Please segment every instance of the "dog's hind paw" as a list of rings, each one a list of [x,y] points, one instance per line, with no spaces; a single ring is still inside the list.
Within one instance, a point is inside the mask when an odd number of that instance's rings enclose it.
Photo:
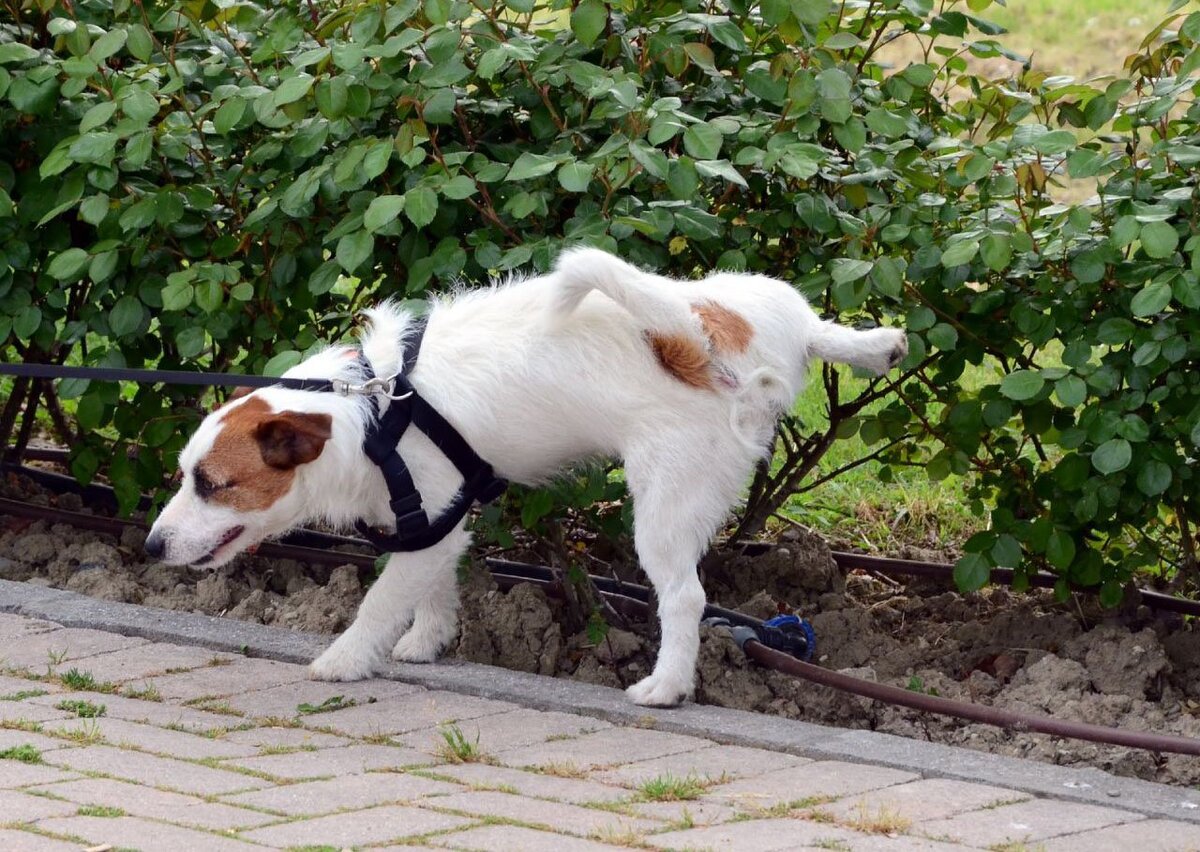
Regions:
[[[339,650],[336,643],[308,666],[309,679],[324,681],[355,681],[369,678],[373,675],[375,667],[372,661],[348,656]]]
[[[441,631],[422,630],[415,627],[404,634],[396,644],[391,655],[393,659],[399,662],[416,663],[429,663],[434,661],[449,641]],[[449,638],[453,637],[452,630]]]
[[[634,703],[644,706],[661,707],[670,707],[677,706],[692,695],[693,685],[690,679],[684,682],[657,674],[653,674],[627,688],[626,693]]]

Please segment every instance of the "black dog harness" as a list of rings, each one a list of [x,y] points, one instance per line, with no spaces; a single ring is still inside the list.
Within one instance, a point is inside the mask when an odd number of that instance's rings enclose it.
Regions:
[[[415,331],[406,342],[400,370],[390,379],[378,378],[364,355],[359,356],[367,377],[360,386],[341,380],[331,380],[328,387],[314,387],[305,389],[330,390],[341,395],[364,394],[370,398],[376,414],[367,426],[363,444],[364,453],[381,471],[389,493],[391,510],[395,517],[395,533],[375,529],[362,520],[355,523],[359,533],[382,552],[408,552],[426,549],[441,541],[458,525],[475,502],[485,504],[499,497],[507,487],[507,481],[496,476],[490,464],[479,457],[453,426],[416,391],[409,378],[418,356],[426,326],[425,319],[415,321]],[[398,451],[400,439],[410,425],[420,430],[457,468],[464,480],[460,491],[435,520],[430,521],[408,468]]]

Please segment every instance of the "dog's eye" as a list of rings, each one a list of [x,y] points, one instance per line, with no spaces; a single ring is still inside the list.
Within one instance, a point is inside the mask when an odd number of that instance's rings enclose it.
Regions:
[[[197,468],[193,473],[194,487],[197,494],[202,498],[206,498],[216,492],[231,487],[232,483],[220,484],[215,483],[203,470]]]

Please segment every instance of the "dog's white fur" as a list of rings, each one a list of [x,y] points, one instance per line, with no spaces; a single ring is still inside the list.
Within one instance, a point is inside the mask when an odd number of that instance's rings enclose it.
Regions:
[[[767,451],[776,421],[802,387],[811,357],[847,363],[881,375],[907,352],[905,334],[895,328],[855,331],[821,320],[791,286],[761,275],[723,273],[688,283],[652,275],[597,249],[568,250],[549,275],[456,295],[433,306],[412,383],[502,476],[526,484],[544,483],[571,463],[602,455],[622,458],[633,501],[637,555],[658,596],[663,644],[653,673],[627,690],[634,702],[649,705],[673,705],[692,693],[704,595],[695,567],[740,492],[755,464]],[[223,535],[240,524],[246,531],[215,553],[207,565],[220,565],[253,543],[316,519],[343,525],[360,518],[384,526],[391,520],[382,476],[360,451],[368,404],[328,394],[271,388],[254,392],[274,410],[325,413],[332,417],[332,436],[317,459],[298,467],[290,491],[265,511],[247,513],[211,504],[196,495],[191,472],[212,446],[229,405],[205,419],[180,457],[184,484],[154,525],[168,563],[191,563],[209,554]],[[310,666],[313,678],[351,681],[370,676],[390,650],[395,660],[430,662],[457,632],[456,563],[470,540],[463,527],[422,553],[394,554],[365,598],[353,624]],[[746,319],[754,333],[744,353],[720,356],[709,348],[722,378],[711,390],[691,387],[664,371],[647,342],[646,333],[687,335],[709,346],[692,305],[713,301]],[[405,434],[399,446],[432,518],[451,500],[462,483],[456,469],[415,428]],[[387,304],[368,312],[372,324],[361,345],[378,376],[396,371],[411,317]],[[288,377],[353,377],[355,362],[346,348],[329,348],[287,372]]]

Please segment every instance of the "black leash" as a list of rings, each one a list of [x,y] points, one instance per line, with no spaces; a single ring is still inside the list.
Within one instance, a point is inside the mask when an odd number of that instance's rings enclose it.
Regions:
[[[476,501],[483,504],[498,498],[508,486],[505,480],[496,476],[491,465],[478,456],[452,425],[419,394],[409,380],[424,337],[426,322],[420,318],[405,344],[401,368],[393,378],[379,378],[360,351],[365,380],[359,385],[340,379],[302,378],[276,378],[243,374],[210,374],[182,371],[0,363],[0,374],[40,379],[81,379],[111,382],[163,383],[219,387],[283,388],[343,395],[366,395],[372,402],[376,414],[367,427],[363,444],[364,453],[379,467],[387,486],[395,524],[395,532],[376,530],[361,520],[355,524],[361,535],[383,552],[409,552],[423,550],[438,543],[456,528]],[[454,464],[464,479],[458,494],[434,521],[430,521],[409,470],[398,451],[400,439],[411,424],[421,431]]]
[[[243,387],[262,388],[276,386],[300,390],[321,391],[335,391],[334,383],[329,380],[312,378],[278,378],[245,374],[210,374],[186,371],[96,367],[80,367],[48,364],[26,363],[0,363],[0,374],[39,379],[78,379],[108,382],[134,382],[146,384],[160,383],[215,387]]]

